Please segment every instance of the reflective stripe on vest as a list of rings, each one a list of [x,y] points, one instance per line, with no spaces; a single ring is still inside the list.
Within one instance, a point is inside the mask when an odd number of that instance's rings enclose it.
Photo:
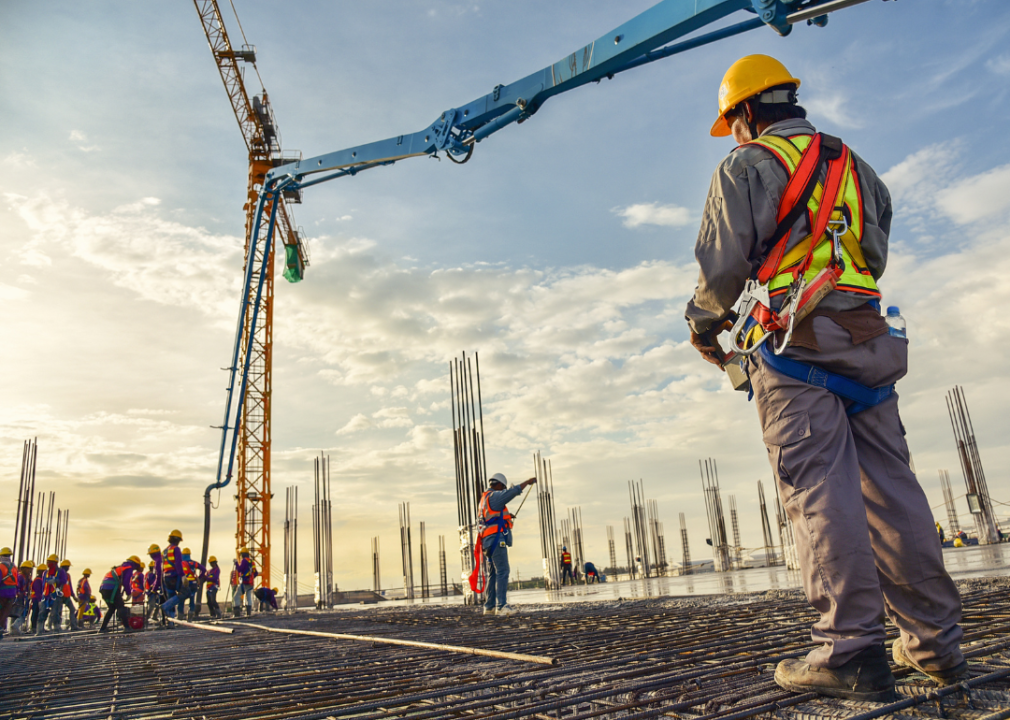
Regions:
[[[504,529],[511,529],[512,525],[512,517],[507,508],[505,508],[501,511],[495,511],[490,507],[489,500],[492,490],[488,490],[482,496],[480,502],[478,515],[483,525],[485,526],[479,537],[481,541],[496,535]]]
[[[845,266],[835,290],[871,297],[879,298],[880,294],[875,281],[867,267],[860,245],[865,225],[862,197],[853,159],[850,154],[846,168],[841,196],[842,206],[832,214],[832,220],[847,220],[848,230],[841,236],[842,252]],[[787,138],[774,135],[765,135],[746,144],[760,146],[771,152],[791,177],[795,172],[804,151],[810,144],[813,135],[798,135]],[[793,280],[793,271],[807,256],[813,237],[807,236],[785,253],[775,275],[768,284],[769,294],[773,296],[785,294]],[[832,245],[829,234],[817,240],[811,262],[803,276],[808,282],[830,263],[832,256]],[[819,208],[824,189],[822,183],[818,182],[807,204],[808,225],[813,225],[812,219]]]
[[[566,551],[562,553],[562,563],[565,564],[571,564],[572,561],[570,553]]]

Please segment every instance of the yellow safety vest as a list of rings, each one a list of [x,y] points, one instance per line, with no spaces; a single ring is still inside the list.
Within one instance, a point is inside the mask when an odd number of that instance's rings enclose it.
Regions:
[[[835,289],[871,298],[880,298],[880,293],[874,279],[867,266],[861,247],[864,225],[864,215],[859,180],[856,173],[854,160],[850,154],[845,173],[842,194],[842,207],[833,213],[832,220],[841,220],[844,216],[849,228],[840,238],[845,268]],[[812,140],[812,135],[795,135],[788,138],[774,135],[764,135],[748,143],[761,146],[770,151],[792,178],[803,152]],[[792,270],[805,259],[814,238],[807,236],[785,254],[780,262],[777,273],[768,283],[769,295],[774,296],[784,294],[792,282]],[[811,262],[803,276],[808,282],[830,263],[833,251],[830,236],[817,239]],[[812,219],[818,210],[823,193],[823,184],[818,182],[807,204],[809,224],[813,225]]]

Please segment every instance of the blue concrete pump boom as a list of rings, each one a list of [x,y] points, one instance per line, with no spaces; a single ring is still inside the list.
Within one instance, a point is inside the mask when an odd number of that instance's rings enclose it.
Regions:
[[[783,37],[790,33],[794,24],[805,21],[818,26],[826,25],[828,13],[869,0],[663,0],[636,17],[548,67],[508,85],[497,85],[490,93],[460,107],[448,109],[423,130],[286,164],[269,170],[260,192],[254,228],[259,228],[264,210],[269,203],[271,211],[264,243],[264,258],[271,251],[278,203],[269,202],[282,194],[409,158],[444,153],[457,164],[468,161],[477,143],[512,123],[521,123],[532,116],[547,99],[578,87],[669,56],[767,25]],[[252,352],[248,347],[243,368],[238,368],[242,328],[252,282],[258,283],[249,336],[251,345],[267,263],[255,278],[250,267],[246,273],[229,381],[216,482],[205,490],[205,503],[209,507],[210,491],[228,484],[232,476],[238,438],[235,427],[229,426],[234,403],[236,419],[241,417]],[[741,10],[755,17],[675,44],[670,43]],[[249,253],[252,257],[260,239],[254,230]],[[241,382],[235,402],[235,378],[241,370]],[[205,535],[209,534],[209,514]]]

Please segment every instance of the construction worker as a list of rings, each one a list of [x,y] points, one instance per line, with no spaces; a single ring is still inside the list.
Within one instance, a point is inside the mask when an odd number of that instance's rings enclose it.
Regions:
[[[235,615],[241,615],[243,600],[245,598],[246,616],[252,616],[252,601],[254,588],[253,583],[258,573],[248,548],[242,547],[239,552],[240,558],[235,563],[235,571],[236,581],[234,594],[232,602],[232,610]]]
[[[71,592],[65,595],[57,601],[55,611],[55,622],[58,626],[62,624],[62,613],[64,606],[69,612],[69,623],[71,631],[79,630],[76,620],[77,609],[73,602],[74,596],[72,579],[70,573],[71,563],[67,558],[60,562],[60,567],[66,575],[66,583],[71,588]]]
[[[17,595],[14,608],[11,614],[14,619],[12,625],[12,633],[24,634],[29,623],[34,564],[31,560],[26,560],[21,563],[18,576]]]
[[[0,551],[0,639],[2,639],[7,626],[7,620],[15,605],[18,592],[18,571],[15,567],[13,559],[13,551],[8,547],[2,547]]]
[[[574,585],[575,583],[572,564],[572,557],[566,546],[562,546],[561,558],[562,572],[561,584],[566,585],[566,577]]]
[[[82,629],[86,627],[91,628],[101,619],[102,613],[96,602],[96,596],[82,596],[78,593],[79,605],[77,619],[79,625]]]
[[[133,574],[143,571],[143,564],[139,557],[134,555],[129,557],[126,561],[110,570],[105,576],[100,586],[100,593],[108,608],[108,611],[98,632],[107,632],[107,625],[114,612],[118,614],[119,620],[125,629],[128,625],[130,614],[123,601],[123,590],[131,587]]]
[[[276,600],[277,588],[269,588],[264,586],[254,590],[254,594],[259,602],[259,611],[275,611],[279,609]]]
[[[885,652],[885,614],[901,631],[891,650],[895,662],[924,672],[943,685],[955,681],[968,669],[959,648],[961,607],[958,592],[944,568],[928,502],[911,469],[893,383],[907,372],[907,340],[890,334],[880,311],[876,281],[884,271],[892,210],[889,192],[870,166],[835,138],[818,134],[797,102],[798,81],[777,59],[754,54],[732,64],[719,90],[719,114],[710,134],[733,137],[740,146],[719,165],[712,178],[695,251],[701,269],[698,284],[686,310],[692,345],[710,362],[722,368],[727,359],[716,337],[732,325],[731,312],[739,297],[742,316],[730,340],[750,355],[745,363],[768,454],[786,508],[796,530],[796,545],[808,600],[821,615],[811,632],[818,646],[803,659],[783,660],[776,669],[775,682],[789,690],[880,702],[894,697],[894,683]],[[811,311],[807,318],[795,323],[796,313]]]
[[[85,600],[91,597],[92,593],[89,580],[92,573],[91,568],[85,568],[82,573],[82,577],[77,584],[76,593],[79,601]]]
[[[594,582],[599,582],[599,574],[594,564],[587,561],[584,566],[584,570],[586,578],[587,584],[590,584]]]
[[[134,606],[141,606],[145,605],[145,577],[143,571],[143,566],[141,566],[141,570],[132,574],[131,579],[131,584],[129,589],[130,599],[130,604]]]
[[[489,480],[489,487],[483,494],[479,503],[478,516],[482,528],[479,537],[483,554],[488,563],[488,579],[483,614],[495,613],[504,616],[512,614],[512,609],[507,603],[507,594],[509,574],[508,547],[512,546],[512,517],[506,506],[507,502],[516,497],[528,486],[536,483],[536,478],[531,478],[516,486],[508,489],[506,477],[500,473],[496,473]]]
[[[159,628],[167,624],[162,606],[167,598],[164,592],[163,573],[163,558],[160,547],[156,544],[151,544],[147,552],[151,559],[148,572],[145,576],[145,589],[147,597],[147,606],[145,612],[145,619],[157,618],[160,623],[154,627]]]
[[[44,575],[47,566],[39,564],[36,568],[36,576],[31,585],[30,625],[28,633],[38,633],[38,623],[44,592]]]
[[[45,570],[43,574],[43,591],[40,622],[38,628],[38,634],[43,634],[46,629],[46,621],[50,621],[49,629],[61,631],[62,598],[72,595],[72,587],[65,572],[59,565],[59,557],[55,554],[51,554],[47,559]]]
[[[199,614],[200,607],[197,603],[199,588],[199,583],[205,572],[205,568],[198,562],[191,558],[191,552],[189,548],[183,548],[183,559],[184,579],[188,593],[189,609],[187,616],[190,620],[196,619]]]
[[[222,614],[217,599],[217,594],[220,588],[220,568],[216,556],[211,556],[207,559],[210,566],[205,575],[208,607],[212,619],[221,618]]]
[[[186,590],[184,576],[182,552],[178,545],[182,540],[182,535],[180,531],[172,530],[168,538],[168,544],[162,553],[163,557],[163,586],[167,599],[162,605],[162,609],[169,618],[176,618],[176,607],[184,602]]]
[[[941,544],[945,541],[945,533],[940,523],[937,521],[935,524],[938,537]]]

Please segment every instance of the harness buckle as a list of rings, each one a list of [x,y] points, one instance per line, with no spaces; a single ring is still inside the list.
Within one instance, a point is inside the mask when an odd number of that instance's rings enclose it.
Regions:
[[[745,340],[746,323],[757,306],[762,305],[769,309],[771,304],[767,285],[763,285],[754,279],[748,279],[740,298],[737,310],[738,317],[730,332],[730,345],[733,352],[743,357],[747,357],[757,351],[761,344],[767,340],[770,333],[764,335],[749,348],[742,347],[741,339]]]

